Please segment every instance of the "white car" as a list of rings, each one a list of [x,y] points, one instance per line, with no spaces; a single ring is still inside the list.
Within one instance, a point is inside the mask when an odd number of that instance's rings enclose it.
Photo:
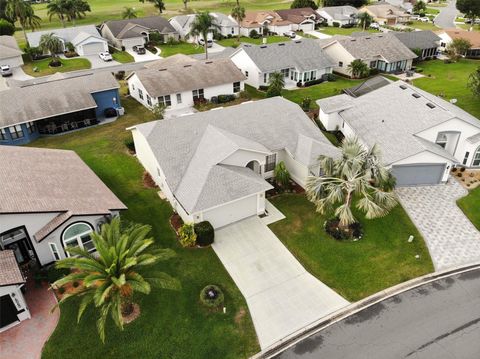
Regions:
[[[292,38],[292,39],[296,37],[296,33],[293,31],[288,31],[283,34],[284,36]]]
[[[378,30],[380,29],[380,25],[378,23],[374,22],[372,23],[371,23],[369,27],[372,29]]]
[[[202,46],[206,45],[205,44],[205,42],[203,38],[199,38],[198,40],[198,44]],[[210,48],[213,46],[213,40],[209,39],[207,41],[207,47]]]
[[[421,17],[420,16],[419,21],[424,22],[430,22],[430,19],[427,17]]]
[[[12,76],[13,72],[9,65],[0,65],[0,73],[2,77]]]
[[[99,52],[99,57],[104,61],[106,62],[111,61],[113,60],[112,55],[108,52],[101,52],[100,54]]]

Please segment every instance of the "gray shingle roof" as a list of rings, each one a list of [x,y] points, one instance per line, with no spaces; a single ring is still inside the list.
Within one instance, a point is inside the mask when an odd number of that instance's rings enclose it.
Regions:
[[[375,77],[368,79],[360,84],[356,86],[347,89],[343,89],[344,93],[352,97],[357,97],[361,96],[378,89],[392,82],[392,81],[382,76],[375,76]]]
[[[84,26],[79,26],[63,28],[54,29],[41,31],[27,32],[27,39],[31,47],[38,47],[42,35],[47,34],[54,33],[60,38],[68,42],[72,42],[79,34],[84,33],[98,38],[103,39],[94,25],[82,25]]]
[[[356,134],[370,146],[377,143],[382,151],[385,163],[389,164],[426,150],[437,154],[449,159],[454,160],[452,156],[441,147],[417,136],[418,133],[453,118],[459,118],[475,126],[480,129],[480,121],[466,112],[444,100],[419,89],[402,81],[397,81],[357,98],[352,98],[353,106],[341,111],[340,115],[354,130]],[[329,103],[325,100],[317,101],[322,109],[322,104]],[[435,108],[428,108],[427,103],[435,104]],[[412,96],[415,92],[420,98]],[[337,101],[333,97],[331,101]]]
[[[320,108],[324,113],[328,114],[349,108],[353,107],[353,102],[351,97],[346,94],[342,94],[334,96],[317,100],[316,102]]]
[[[14,37],[12,36],[11,36],[4,35],[0,36],[0,59],[4,59],[13,57],[17,56],[21,56],[23,52],[19,49],[19,47]]]
[[[225,47],[225,49],[219,52],[209,53],[208,54],[208,58],[211,60],[215,59],[230,58],[231,56],[237,49],[232,47]],[[203,60],[205,59],[205,55],[203,52],[202,54],[197,54],[191,55],[189,56],[195,59]]]
[[[168,66],[162,67],[162,59],[159,63],[159,66],[153,65],[155,68],[144,69],[134,72],[141,82],[150,96],[156,97],[175,93],[237,82],[244,81],[245,77],[230,59],[217,59],[215,60],[202,61],[198,60],[190,64]]]
[[[358,10],[354,7],[350,6],[346,5],[348,6],[340,6],[326,7],[320,8],[316,11],[320,12],[323,11],[325,12],[331,17],[336,20],[346,20],[350,19],[358,14]]]
[[[17,86],[5,91],[0,91],[0,128],[26,122],[50,117],[61,114],[74,112],[90,108],[98,107],[90,93],[92,93],[120,87],[114,77],[108,72],[96,72],[96,73],[57,79],[41,79],[38,84],[33,80],[28,82],[23,86],[19,83],[14,84]]]
[[[422,31],[400,32],[391,32],[398,39],[407,47],[412,50],[417,49],[425,49],[434,48],[438,47],[440,42],[441,38],[433,32],[428,30],[429,31]]]
[[[121,32],[124,31],[123,38],[128,38],[129,35],[125,33],[129,29],[134,25],[139,25],[151,30],[156,30],[160,33],[164,34],[171,33],[175,33],[175,30],[168,21],[168,20],[160,16],[152,16],[146,17],[133,19],[115,20],[111,20],[106,22],[101,26],[107,26],[110,30],[114,37],[118,37]],[[129,36],[138,36],[138,33],[133,33]]]
[[[244,50],[262,72],[278,71],[287,68],[295,68],[301,71],[306,71],[331,67],[333,66],[333,62],[315,41],[311,39],[301,39],[303,40],[261,45],[242,44],[239,48]]]
[[[467,138],[467,141],[473,144],[478,143],[480,142],[480,131],[478,134],[471,136]]]
[[[18,284],[25,283],[25,280],[22,275],[16,260],[13,250],[2,250],[0,253],[0,286],[5,286]]]
[[[243,149],[269,153],[286,148],[298,161],[307,165],[315,164],[319,154],[338,155],[338,149],[333,146],[305,114],[298,105],[279,97],[273,98],[190,115],[168,120],[157,121],[135,126],[144,135],[164,173],[169,187],[181,205],[190,213],[241,198],[247,195],[260,192],[270,188],[261,177],[249,170],[220,164],[226,158],[238,149]],[[305,145],[298,142],[309,140]]]

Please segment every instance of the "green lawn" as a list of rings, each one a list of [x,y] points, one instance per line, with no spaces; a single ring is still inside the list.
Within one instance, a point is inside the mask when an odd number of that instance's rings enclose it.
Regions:
[[[135,298],[141,306],[141,316],[121,332],[110,323],[107,328],[107,338],[104,346],[97,336],[93,309],[88,310],[78,326],[76,321],[77,307],[75,303],[62,304],[60,322],[44,348],[43,359],[66,358],[73,355],[77,358],[174,358],[178,359],[205,358],[247,358],[259,350],[255,333],[244,299],[212,249],[184,249],[180,247],[167,220],[172,212],[170,205],[158,197],[156,190],[144,188],[142,181],[143,169],[134,156],[129,156],[123,143],[130,135],[124,128],[153,119],[151,113],[132,99],[123,98],[122,102],[127,114],[112,123],[57,137],[42,138],[34,142],[32,146],[75,150],[106,184],[129,208],[122,216],[129,220],[152,225],[154,238],[159,246],[174,249],[178,256],[174,259],[157,265],[157,269],[171,274],[180,280],[183,288],[180,292],[154,290],[150,295]],[[217,284],[224,290],[227,313],[212,312],[199,305],[199,291],[208,284]]]
[[[427,7],[426,13],[429,14],[435,15],[439,14],[440,10],[435,8]]]
[[[91,68],[91,64],[89,60],[84,58],[61,59],[62,66],[53,68],[49,67],[49,63],[51,62],[51,58],[46,58],[38,61],[28,62],[25,63],[22,68],[26,74],[36,77],[54,74],[54,73],[59,72],[67,72],[71,71],[87,69]],[[34,71],[35,67],[38,71]]]
[[[413,21],[412,22],[412,23],[408,25],[410,27],[421,30],[426,30],[437,31],[441,29],[439,28],[431,22]]]
[[[116,51],[112,53],[113,60],[114,60],[121,63],[127,63],[134,62],[134,57],[127,52],[125,51]]]
[[[480,230],[480,186],[475,189],[470,191],[468,195],[464,197],[459,199],[457,202],[458,205],[474,225]]]
[[[367,220],[362,216],[357,215],[364,227],[364,237],[357,242],[347,241],[338,241],[328,236],[323,229],[323,224],[327,217],[316,213],[313,204],[308,201],[304,195],[288,194],[270,200],[287,218],[269,226],[273,231],[309,272],[350,301],[356,301],[381,290],[407,280],[432,272],[433,266],[426,246],[421,236],[401,206],[399,204],[387,217],[371,220]],[[407,243],[410,235],[416,237],[412,243]],[[414,257],[420,255],[419,260]]]
[[[237,47],[239,44],[236,37],[232,37],[234,38],[229,38],[221,40],[215,41],[220,45],[226,47],[228,46],[233,47]],[[283,36],[268,36],[267,39],[267,43],[274,43],[287,41],[291,40],[290,38]],[[255,39],[247,37],[242,36],[240,39],[240,43],[245,43],[256,44],[258,45],[263,43],[263,39],[261,38]]]
[[[458,99],[456,105],[480,119],[480,102],[467,87],[468,77],[480,64],[480,60],[467,60],[463,59],[456,63],[446,64],[440,60],[428,61],[420,63],[417,67],[422,68],[424,75],[431,76],[414,80],[413,84],[418,87],[435,95],[444,95],[445,100]]]
[[[166,57],[181,53],[187,55],[195,54],[199,54],[204,52],[204,48],[196,44],[189,43],[185,42],[181,42],[181,43],[173,45],[167,44],[157,46],[161,49],[160,57]]]
[[[331,27],[327,27],[325,28],[321,28],[317,30],[320,32],[329,35],[343,35],[348,36],[355,32],[363,32],[363,29],[358,27],[347,28]],[[378,33],[379,31],[372,29],[366,29],[365,31],[373,33]]]

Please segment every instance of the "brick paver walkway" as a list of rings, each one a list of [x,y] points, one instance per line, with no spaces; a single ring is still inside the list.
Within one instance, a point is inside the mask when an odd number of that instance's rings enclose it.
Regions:
[[[427,244],[436,270],[441,270],[460,265],[480,261],[480,233],[458,207],[456,203],[457,199],[466,195],[467,191],[454,179],[450,179],[447,185],[408,187],[398,188],[397,192],[402,204],[423,236]]]

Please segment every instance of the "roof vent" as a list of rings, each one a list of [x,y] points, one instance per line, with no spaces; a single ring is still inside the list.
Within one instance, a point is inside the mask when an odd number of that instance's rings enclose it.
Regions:
[[[369,36],[365,37],[365,39],[371,39],[371,37],[367,37]]]
[[[168,70],[165,68],[161,68],[163,69],[159,69],[158,71],[164,71]]]
[[[259,47],[261,48],[264,49],[262,48],[267,48],[267,46],[266,45],[263,45]]]
[[[303,41],[299,40],[297,40],[293,42],[297,43],[301,43]]]
[[[278,46],[285,46],[285,43],[279,43]]]
[[[188,64],[183,66],[185,67],[184,68],[190,67],[193,65]]]
[[[426,105],[430,108],[432,109],[436,107],[435,105],[431,103],[427,103]]]
[[[418,99],[419,98],[421,97],[419,94],[415,93],[413,93],[412,96]]]
[[[205,64],[211,64],[214,62],[212,61],[206,61]]]
[[[407,88],[407,86],[403,85],[398,86],[403,90],[406,90]]]

